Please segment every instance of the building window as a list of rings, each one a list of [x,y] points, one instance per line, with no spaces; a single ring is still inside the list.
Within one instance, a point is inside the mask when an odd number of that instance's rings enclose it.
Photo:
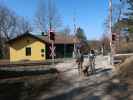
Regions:
[[[44,54],[41,54],[42,57],[44,57]]]
[[[41,49],[41,53],[44,53],[44,49]]]
[[[45,49],[41,49],[41,56],[44,57]]]
[[[31,47],[26,47],[25,51],[26,49],[26,56],[31,56]]]

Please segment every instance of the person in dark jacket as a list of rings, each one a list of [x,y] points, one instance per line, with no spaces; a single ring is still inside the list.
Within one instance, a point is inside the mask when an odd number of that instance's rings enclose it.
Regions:
[[[77,61],[78,67],[79,75],[82,75],[83,71],[83,64],[84,60],[83,51],[82,53],[81,49],[77,49],[77,58],[76,63]]]
[[[95,59],[96,55],[94,50],[92,50],[94,49],[90,50],[89,59],[91,71],[92,74],[95,74],[96,73],[95,64]]]

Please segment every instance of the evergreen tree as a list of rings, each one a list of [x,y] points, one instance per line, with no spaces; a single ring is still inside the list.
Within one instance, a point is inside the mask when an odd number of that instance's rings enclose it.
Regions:
[[[128,33],[129,37],[133,38],[133,0],[127,0],[127,4],[129,5],[127,11],[126,16],[127,17],[122,20],[125,24],[128,32],[129,34]]]

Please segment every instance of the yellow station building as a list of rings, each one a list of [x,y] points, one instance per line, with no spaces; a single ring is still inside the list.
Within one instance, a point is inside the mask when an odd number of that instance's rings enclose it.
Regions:
[[[50,53],[49,46],[51,45],[51,41],[49,40],[48,36],[43,35],[39,36],[34,35],[28,32],[25,33],[12,39],[8,41],[10,56],[10,61],[20,61],[24,60],[37,61],[45,60],[50,58]],[[74,44],[80,42],[75,38],[72,37],[58,36],[59,35],[55,36],[55,40],[56,54],[57,57],[60,57],[61,54],[65,52],[65,54],[68,52],[72,55],[73,50],[74,46]],[[64,48],[65,46],[65,50]]]

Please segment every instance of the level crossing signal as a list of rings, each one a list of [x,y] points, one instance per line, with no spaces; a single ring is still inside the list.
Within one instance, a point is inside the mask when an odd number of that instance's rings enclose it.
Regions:
[[[117,38],[116,33],[113,33],[112,36],[112,41],[116,41]]]
[[[50,40],[56,41],[55,40],[55,33],[52,31],[50,31]]]

